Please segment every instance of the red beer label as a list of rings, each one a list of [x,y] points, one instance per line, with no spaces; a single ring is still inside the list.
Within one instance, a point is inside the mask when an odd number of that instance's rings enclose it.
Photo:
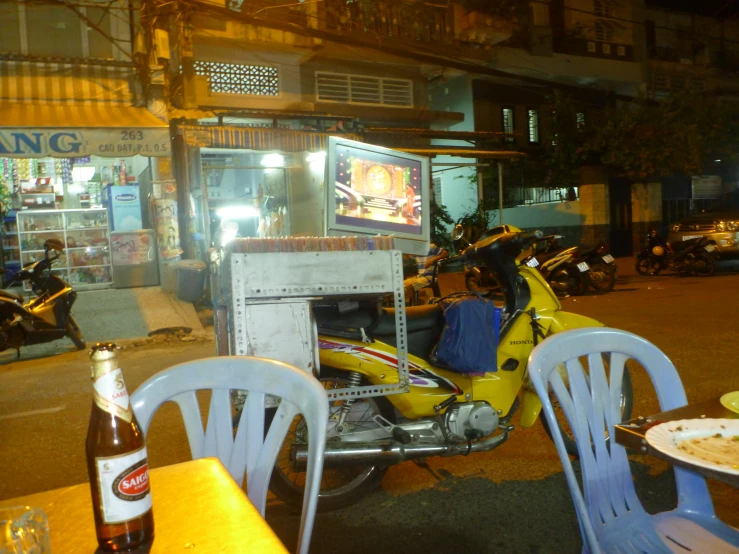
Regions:
[[[146,458],[123,471],[113,482],[113,493],[119,498],[123,500],[130,501],[139,500],[145,497],[149,490],[148,465]]]
[[[148,466],[146,446],[135,451],[120,455],[107,457],[96,457],[96,466],[98,477],[98,489],[100,497],[102,510],[102,518],[105,524],[116,524],[129,521],[140,516],[150,510],[152,506],[151,492],[149,482]]]

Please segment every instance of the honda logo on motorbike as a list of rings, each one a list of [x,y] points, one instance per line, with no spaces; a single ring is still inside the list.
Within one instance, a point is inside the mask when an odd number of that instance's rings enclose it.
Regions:
[[[518,340],[510,341],[509,344],[512,345],[516,345],[533,344],[533,340],[529,339],[525,339],[527,340]]]

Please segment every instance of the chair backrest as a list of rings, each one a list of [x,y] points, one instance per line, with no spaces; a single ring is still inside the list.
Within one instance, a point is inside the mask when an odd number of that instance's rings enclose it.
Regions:
[[[634,359],[644,367],[653,382],[661,409],[665,411],[683,406],[688,402],[676,368],[661,350],[644,339],[628,332],[607,328],[585,328],[558,333],[546,339],[533,350],[528,361],[529,374],[543,405],[544,413],[553,435],[574,501],[585,542],[591,552],[599,552],[595,529],[600,533],[617,520],[623,523],[631,517],[647,517],[636,495],[625,448],[615,443],[614,425],[621,422],[621,393],[625,364],[630,359]],[[676,468],[675,473],[681,508],[708,513],[713,511],[705,481],[698,475]],[[564,413],[577,443],[582,473],[583,491],[579,487],[561,435],[557,431],[557,421],[549,394],[550,386]],[[602,354],[610,354],[608,377]],[[587,374],[580,361],[580,357],[587,357]],[[563,364],[566,368],[566,375],[557,369]],[[606,432],[610,438],[608,443],[604,440]]]
[[[161,371],[144,382],[131,396],[134,413],[146,434],[155,411],[164,403],[171,400],[180,407],[193,459],[215,456],[221,461],[240,486],[246,473],[249,499],[264,517],[269,482],[280,448],[295,417],[302,413],[310,436],[304,500],[299,542],[299,552],[307,552],[316,511],[322,471],[328,413],[328,398],[322,385],[308,373],[288,364],[269,359],[241,356],[221,356],[183,363]],[[231,390],[247,390],[245,403],[234,438],[232,423]],[[207,428],[203,430],[201,412],[196,394],[197,390],[212,390]],[[265,437],[265,395],[280,397],[281,401]]]

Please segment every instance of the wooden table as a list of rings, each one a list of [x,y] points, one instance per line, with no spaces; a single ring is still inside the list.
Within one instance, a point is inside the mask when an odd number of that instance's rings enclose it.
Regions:
[[[683,407],[646,417],[642,417],[625,422],[615,426],[616,442],[631,449],[659,458],[668,462],[691,470],[710,478],[718,480],[739,487],[739,476],[718,471],[699,465],[695,465],[675,458],[653,448],[645,439],[646,432],[651,428],[662,423],[687,419],[699,419],[703,418],[716,419],[739,419],[739,414],[723,406],[720,402],[720,396],[711,400],[693,404],[689,404]]]
[[[150,470],[150,475],[155,525],[155,538],[152,545],[140,548],[132,552],[200,554],[233,552],[286,553],[286,549],[220,462],[214,458],[206,458]],[[89,484],[85,483],[0,502],[0,507],[28,505],[42,508],[48,516],[53,554],[94,553],[97,547]]]

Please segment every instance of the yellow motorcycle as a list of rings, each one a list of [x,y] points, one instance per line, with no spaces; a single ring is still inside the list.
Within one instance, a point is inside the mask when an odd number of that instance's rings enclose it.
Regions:
[[[541,238],[541,233],[508,233],[482,239],[448,262],[485,263],[500,284],[504,302],[497,348],[497,371],[480,374],[465,374],[432,365],[432,353],[444,327],[444,316],[439,303],[407,308],[407,338],[410,375],[410,391],[402,394],[331,402],[324,471],[319,507],[324,510],[347,506],[379,486],[388,465],[431,456],[452,456],[489,451],[504,443],[513,429],[512,416],[520,408],[520,427],[532,427],[537,420],[542,406],[527,377],[527,358],[536,344],[551,334],[574,328],[604,326],[599,321],[563,311],[556,296],[537,270],[518,263],[516,258]],[[398,382],[396,340],[394,311],[371,304],[343,314],[336,305],[315,305],[314,312],[318,327],[320,354],[320,379],[327,389]],[[298,505],[302,500],[308,436],[303,421],[296,419],[286,439],[272,476],[271,490],[286,503]],[[625,371],[621,416],[627,420],[631,416],[632,397],[630,377]],[[560,428],[572,451],[576,453],[574,440]]]

